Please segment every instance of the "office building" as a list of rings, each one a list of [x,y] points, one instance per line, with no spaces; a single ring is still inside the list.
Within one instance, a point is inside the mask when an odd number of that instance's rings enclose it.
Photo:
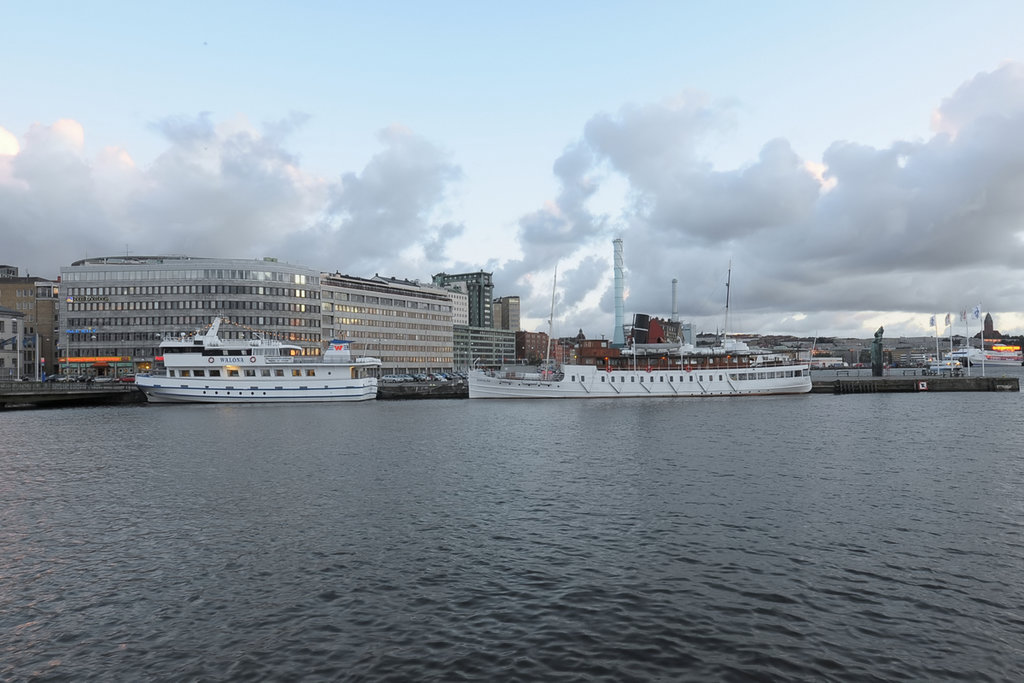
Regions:
[[[514,332],[520,331],[520,296],[507,296],[494,299],[492,306],[492,311],[494,319],[494,327],[497,329],[510,330]]]
[[[467,294],[468,298],[468,319],[465,324],[472,327],[494,328],[492,308],[493,304],[493,291],[492,274],[482,271],[472,273],[454,274],[439,273],[433,276],[433,283],[442,287],[455,287]]]
[[[453,305],[451,292],[436,285],[379,276],[369,279],[358,278],[338,273],[321,275],[322,297],[321,327],[325,339],[335,338],[352,342],[351,348],[356,355],[372,356],[382,359],[382,374],[450,371],[453,367]]]
[[[151,369],[162,335],[188,333],[209,325],[216,316],[224,319],[220,332],[222,339],[242,338],[255,331],[301,346],[308,355],[321,354],[320,313],[320,273],[307,267],[280,262],[275,259],[226,259],[179,256],[127,256],[84,259],[60,269],[59,356],[63,372],[115,375]]]

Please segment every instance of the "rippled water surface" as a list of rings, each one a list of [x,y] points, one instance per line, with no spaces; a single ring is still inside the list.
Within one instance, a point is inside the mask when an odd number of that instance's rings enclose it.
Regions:
[[[437,401],[291,406],[145,406],[0,412],[0,680],[314,680],[389,681],[518,680],[1024,680],[1024,398],[1019,394],[874,395],[697,400]]]

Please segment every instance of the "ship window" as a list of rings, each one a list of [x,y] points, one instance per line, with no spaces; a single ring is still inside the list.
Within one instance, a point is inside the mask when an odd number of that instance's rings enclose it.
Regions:
[[[280,377],[284,377],[284,373],[283,369],[275,369],[274,374],[274,376]]]
[[[179,374],[180,377],[189,377],[190,375],[190,371],[186,369],[185,370],[181,370]]]
[[[309,377],[315,376],[315,369],[307,369],[306,372],[306,376]]]
[[[261,369],[261,376],[267,377],[271,376],[271,372],[270,370],[265,368],[266,369]]]
[[[195,377],[204,377],[205,375],[205,370],[198,369],[193,371]]]
[[[664,382],[664,376],[661,376],[659,379],[660,382]]]
[[[221,375],[220,370],[210,370],[209,372],[209,376],[212,377],[220,377]]]
[[[240,372],[236,369],[229,369],[228,372],[228,376],[231,377],[238,377]]]
[[[631,379],[632,382],[635,382],[636,381],[636,377],[634,376],[632,376]]]
[[[168,376],[170,377],[174,377],[175,375],[175,371],[173,370],[169,370],[168,372]]]
[[[689,381],[692,383],[694,380],[694,378],[691,374],[689,377]]]
[[[601,376],[601,381],[604,382],[606,381],[606,377],[605,376]]]
[[[250,377],[254,377],[255,375],[255,370],[253,369],[247,369],[243,372],[245,372],[245,376]]]
[[[723,379],[723,375],[720,374],[718,377],[719,381],[722,381]]]
[[[293,369],[291,373],[293,377],[301,377],[301,370],[299,369]]]

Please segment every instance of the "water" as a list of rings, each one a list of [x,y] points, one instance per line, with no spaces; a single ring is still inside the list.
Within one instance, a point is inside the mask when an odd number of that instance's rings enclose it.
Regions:
[[[141,406],[0,412],[0,680],[340,680],[344,681],[1021,680],[1024,674],[1024,398],[1019,394],[878,394],[699,400],[436,401],[290,406]]]

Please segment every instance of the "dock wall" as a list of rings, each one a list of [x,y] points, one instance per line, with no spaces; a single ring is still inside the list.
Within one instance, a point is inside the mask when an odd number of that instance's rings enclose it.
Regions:
[[[963,392],[1020,392],[1019,377],[957,377],[911,376],[909,377],[887,377],[841,378],[826,380],[813,380],[812,385],[812,393],[845,394],[872,393],[917,393],[958,391]]]

